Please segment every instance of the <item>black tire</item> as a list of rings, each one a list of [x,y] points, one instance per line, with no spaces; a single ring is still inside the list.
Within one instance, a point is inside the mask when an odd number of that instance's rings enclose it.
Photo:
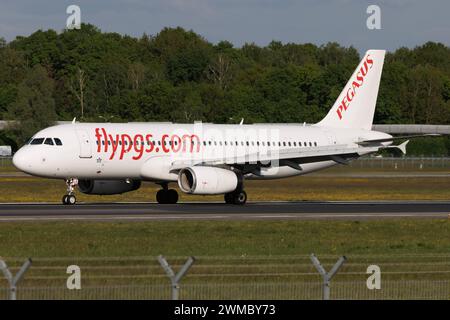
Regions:
[[[179,197],[178,192],[174,189],[169,189],[166,194],[167,198],[167,203],[172,204],[176,204],[178,201]]]
[[[68,203],[68,195],[64,195],[62,199],[62,204],[67,205]]]
[[[244,205],[246,203],[247,199],[247,195],[245,191],[241,191],[233,194],[233,203],[237,205]]]
[[[169,193],[166,190],[162,189],[156,193],[156,199],[159,204],[166,204],[168,199],[167,193]]]
[[[67,203],[70,205],[75,205],[76,203],[76,199],[75,195],[68,195],[67,198]]]
[[[234,202],[234,197],[233,193],[226,193],[224,196],[224,200],[226,204],[233,204]]]

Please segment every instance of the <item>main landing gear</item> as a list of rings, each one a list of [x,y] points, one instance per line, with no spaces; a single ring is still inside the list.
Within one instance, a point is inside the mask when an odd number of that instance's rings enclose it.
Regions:
[[[75,178],[71,178],[66,180],[67,190],[67,194],[63,196],[62,201],[63,204],[66,205],[72,205],[76,204],[76,198],[74,193],[74,189],[77,184],[78,186],[78,179]]]
[[[247,199],[247,195],[245,191],[243,190],[236,190],[236,191],[229,193],[225,194],[224,197],[225,203],[230,204],[243,205],[246,203]]]
[[[156,193],[156,199],[159,204],[176,204],[178,201],[179,197],[178,192],[174,189],[168,189],[168,184],[160,184],[163,188]]]

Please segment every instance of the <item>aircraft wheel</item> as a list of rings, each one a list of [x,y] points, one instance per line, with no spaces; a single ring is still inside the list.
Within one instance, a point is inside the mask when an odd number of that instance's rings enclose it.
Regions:
[[[67,199],[68,203],[68,204],[72,205],[76,204],[76,199],[75,195],[69,195]]]
[[[166,191],[167,201],[167,203],[172,204],[176,204],[178,201],[179,197],[178,192],[174,189],[168,189],[170,190]]]
[[[161,189],[156,194],[156,199],[159,204],[164,204],[168,203],[167,195],[168,191]]]
[[[75,195],[64,195],[62,199],[62,203],[65,205],[72,205],[76,204],[76,199]]]
[[[247,196],[246,192],[242,190],[242,191],[234,193],[233,196],[233,203],[237,205],[243,205],[245,204],[247,200]]]
[[[234,203],[234,199],[233,198],[234,194],[232,193],[226,193],[224,196],[225,203],[228,204],[232,204]]]

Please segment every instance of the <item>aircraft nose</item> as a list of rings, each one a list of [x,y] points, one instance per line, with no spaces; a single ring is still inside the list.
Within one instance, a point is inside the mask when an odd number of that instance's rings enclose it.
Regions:
[[[21,149],[17,151],[13,157],[12,161],[14,166],[18,169],[22,171],[27,171],[27,169],[30,169],[30,162],[26,154],[23,149]]]

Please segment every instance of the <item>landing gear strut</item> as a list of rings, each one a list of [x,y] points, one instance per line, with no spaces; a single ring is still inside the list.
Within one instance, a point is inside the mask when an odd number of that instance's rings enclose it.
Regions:
[[[230,204],[243,205],[246,203],[247,199],[247,195],[245,191],[244,190],[240,190],[240,191],[237,190],[233,192],[225,194],[224,197],[225,203]]]
[[[76,198],[74,193],[74,189],[77,184],[78,186],[78,179],[75,178],[71,178],[66,180],[67,190],[67,194],[63,196],[62,201],[63,204],[66,205],[72,205],[76,204]]]
[[[240,205],[244,205],[246,203],[247,199],[247,195],[245,191],[244,190],[244,179],[242,175],[243,174],[237,174],[238,180],[238,184],[236,189],[232,192],[225,194],[224,197],[225,203],[230,204]]]
[[[175,204],[177,203],[179,198],[178,193],[175,189],[168,189],[168,184],[160,184],[163,188],[156,193],[156,199],[159,204]]]

